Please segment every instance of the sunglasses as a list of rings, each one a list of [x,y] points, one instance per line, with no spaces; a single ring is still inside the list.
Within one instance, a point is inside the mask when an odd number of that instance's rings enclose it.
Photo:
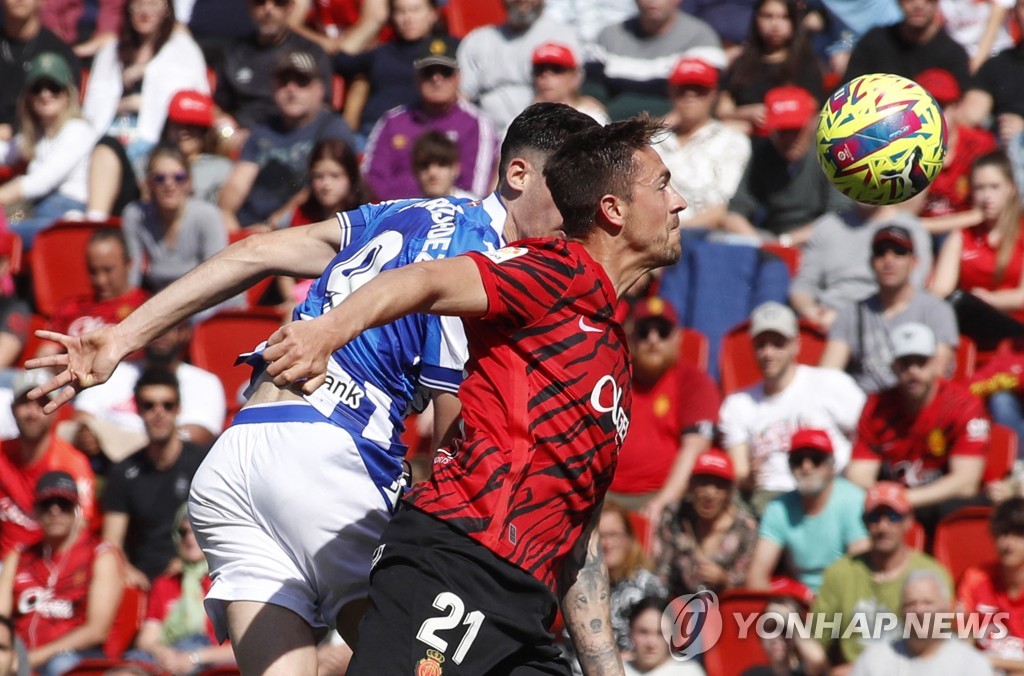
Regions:
[[[419,69],[418,74],[420,78],[427,80],[432,79],[436,74],[446,79],[453,77],[455,73],[455,69],[447,66],[439,65],[431,65]]]
[[[159,407],[166,412],[171,412],[178,406],[178,402],[174,401],[139,401],[139,407],[142,411],[147,412],[151,411]]]
[[[815,467],[820,467],[828,459],[829,455],[819,451],[807,450],[792,451],[789,455],[788,461],[791,468],[797,468],[802,467],[806,460],[810,460]]]
[[[284,72],[274,77],[275,82],[277,87],[281,88],[290,84],[294,84],[301,88],[306,88],[312,83],[313,79],[311,76],[305,74],[292,72]]]
[[[76,505],[73,501],[63,498],[48,498],[37,503],[36,506],[39,511],[44,513],[49,511],[55,504],[63,513],[69,513],[74,511]]]
[[[42,79],[32,84],[29,90],[33,96],[37,96],[45,91],[57,96],[65,92],[66,88],[59,84],[50,80]]]
[[[161,174],[155,173],[150,175],[150,179],[159,185],[164,185],[172,183],[182,184],[187,180],[188,176],[186,172],[179,172],[172,174]]]
[[[539,76],[549,72],[556,74],[564,74],[569,72],[573,69],[553,64],[540,64],[532,67],[533,76]]]
[[[255,7],[261,7],[267,4],[271,4],[278,8],[282,8],[286,7],[290,4],[291,0],[250,0],[250,4]]]
[[[864,519],[865,523],[873,525],[878,523],[884,518],[893,523],[900,523],[907,517],[891,508],[887,508],[876,509],[864,514]]]
[[[672,332],[673,328],[672,324],[663,320],[643,320],[637,323],[634,333],[637,338],[644,339],[648,337],[652,331],[655,331],[660,339],[667,339]]]
[[[910,248],[896,244],[890,243],[883,243],[872,247],[872,257],[875,258],[883,257],[887,253],[891,252],[900,257],[908,256],[913,252]]]

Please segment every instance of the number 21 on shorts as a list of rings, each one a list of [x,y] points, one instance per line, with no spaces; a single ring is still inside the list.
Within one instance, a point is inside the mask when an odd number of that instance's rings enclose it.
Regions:
[[[456,664],[461,664],[476,637],[486,616],[477,609],[466,614],[464,601],[456,594],[446,591],[438,594],[433,601],[433,607],[447,614],[428,618],[424,621],[417,632],[416,639],[442,653],[446,653],[449,642],[437,636],[437,632],[452,630],[461,623],[467,627],[450,660]]]

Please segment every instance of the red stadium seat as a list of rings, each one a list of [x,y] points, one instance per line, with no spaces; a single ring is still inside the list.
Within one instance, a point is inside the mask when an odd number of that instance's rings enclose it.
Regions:
[[[275,308],[255,308],[247,311],[227,310],[216,314],[195,326],[189,350],[191,364],[216,374],[224,387],[229,418],[242,406],[238,396],[251,376],[251,370],[245,366],[234,367],[236,357],[241,353],[251,350],[280,327],[282,318]]]
[[[331,85],[332,89],[332,108],[336,111],[341,112],[344,108],[346,92],[346,80],[339,74],[335,73],[332,77]]]
[[[23,364],[25,360],[34,357],[40,346],[44,341],[35,336],[35,331],[48,328],[48,320],[43,316],[36,314],[31,314],[29,321],[28,333],[25,343],[19,356],[18,363]]]
[[[444,9],[449,33],[455,37],[461,39],[473,29],[482,26],[502,23],[506,20],[507,14],[502,0],[449,0]]]
[[[688,328],[681,328],[681,333],[680,356],[705,373],[707,370],[709,358],[709,342],[707,337],[703,333],[696,329]]]
[[[989,531],[989,522],[992,511],[991,507],[985,506],[963,508],[944,518],[939,522],[935,530],[932,555],[948,569],[954,582],[958,583],[963,571],[969,567],[987,563],[997,558],[994,540]]]
[[[1016,432],[1011,428],[998,424],[992,424],[990,432],[990,439],[983,479],[984,483],[1003,479],[1010,473],[1017,458],[1018,441]]]
[[[648,555],[652,554],[653,529],[653,525],[649,519],[643,514],[639,512],[630,510],[628,513],[629,522],[633,532],[634,537]]]
[[[767,242],[762,245],[762,249],[773,254],[778,257],[786,264],[791,278],[796,276],[799,269],[802,256],[802,251],[799,247],[787,246],[773,242]]]
[[[763,613],[768,601],[780,595],[774,592],[762,592],[743,589],[735,589],[724,592],[719,598],[719,607],[722,618],[722,635],[716,644],[704,654],[704,667],[707,674],[737,676],[750,667],[770,663],[769,659],[754,631],[753,624],[747,628],[748,632],[745,638],[740,638],[740,624],[735,617]]]
[[[147,596],[144,591],[135,587],[125,587],[119,607],[106,642],[103,647],[104,652],[109,658],[116,659],[121,657],[132,644],[145,616]]]
[[[926,543],[926,533],[922,525],[915,520],[912,523],[905,536],[904,540],[906,545],[918,551],[924,551]]]
[[[721,389],[726,395],[753,385],[762,379],[756,360],[749,331],[749,321],[745,321],[732,329],[723,337],[719,361]],[[816,366],[819,362],[826,343],[826,336],[809,322],[801,321],[799,326],[801,344],[797,359],[798,363]]]
[[[37,234],[30,255],[31,275],[37,312],[48,317],[52,315],[62,301],[71,297],[90,294],[92,290],[84,254],[87,242],[95,231],[101,227],[120,226],[119,218],[98,222],[59,221]]]
[[[965,381],[970,379],[975,373],[977,357],[977,345],[970,337],[960,334],[958,347],[955,356],[955,368],[952,380]]]

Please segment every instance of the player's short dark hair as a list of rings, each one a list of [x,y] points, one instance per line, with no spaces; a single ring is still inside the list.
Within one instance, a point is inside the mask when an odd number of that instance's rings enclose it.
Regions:
[[[609,194],[631,201],[638,168],[634,158],[634,153],[650,146],[658,136],[664,133],[664,127],[646,114],[575,134],[548,161],[544,174],[554,202],[563,218],[563,230],[568,238],[578,237],[588,232],[594,221],[601,198]]]
[[[994,511],[991,519],[990,528],[992,534],[997,537],[1001,535],[1011,534],[1016,535],[1024,535],[1024,497],[1013,497],[1000,504]]]
[[[434,164],[449,167],[459,162],[459,153],[457,145],[442,131],[432,130],[424,133],[417,138],[412,149],[412,167],[418,171]]]
[[[601,125],[591,117],[564,104],[545,102],[531,104],[513,120],[508,129],[501,146],[499,168],[499,182],[502,180],[512,159],[527,153],[542,155],[544,159],[559,150],[570,136],[584,130],[600,129]]]
[[[129,259],[127,243],[125,237],[121,228],[109,226],[103,226],[96,229],[90,237],[87,243],[87,247],[97,243],[108,241],[116,241],[121,247],[125,260]]]
[[[657,596],[646,596],[636,603],[630,610],[628,618],[629,627],[631,628],[636,620],[640,615],[648,610],[655,610],[660,614],[664,612],[668,604],[667,599]]]
[[[137,403],[143,388],[151,386],[165,386],[173,389],[180,404],[180,386],[179,381],[174,372],[165,368],[148,368],[142,372],[135,385],[134,390],[134,396]]]

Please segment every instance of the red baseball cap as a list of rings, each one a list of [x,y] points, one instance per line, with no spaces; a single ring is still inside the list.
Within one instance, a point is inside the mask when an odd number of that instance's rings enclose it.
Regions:
[[[632,310],[632,320],[637,321],[652,318],[662,318],[674,325],[679,325],[678,316],[671,303],[660,297],[655,296],[647,298],[641,299],[635,304]]]
[[[940,68],[930,68],[917,75],[915,79],[942,107],[959,101],[962,93],[960,85],[956,78],[950,71]]]
[[[799,430],[792,435],[789,452],[791,453],[800,450],[816,450],[831,455],[835,453],[828,433],[820,429],[805,428]]]
[[[712,89],[718,88],[719,76],[718,69],[701,59],[690,57],[683,57],[676,64],[668,79],[669,84],[675,86],[696,86]]]
[[[212,127],[214,122],[214,102],[210,96],[195,90],[184,90],[176,93],[170,103],[167,116],[170,121],[185,125],[193,125],[205,127]]]
[[[898,483],[887,481],[881,481],[876,483],[867,491],[864,508],[864,512],[868,513],[883,505],[889,507],[900,514],[906,515],[912,513],[912,507],[909,501],[905,487]]]
[[[714,476],[727,480],[731,482],[735,481],[735,472],[733,464],[730,457],[724,452],[716,450],[712,450],[699,454],[691,473],[691,477],[704,476]]]
[[[574,69],[579,67],[578,61],[572,49],[567,45],[555,42],[548,42],[537,47],[533,53],[532,60],[532,65],[550,65],[559,66],[568,69]]]
[[[764,125],[766,131],[794,130],[803,128],[818,110],[818,103],[812,94],[806,90],[797,86],[787,85],[771,89],[765,94],[764,102],[767,107]]]

